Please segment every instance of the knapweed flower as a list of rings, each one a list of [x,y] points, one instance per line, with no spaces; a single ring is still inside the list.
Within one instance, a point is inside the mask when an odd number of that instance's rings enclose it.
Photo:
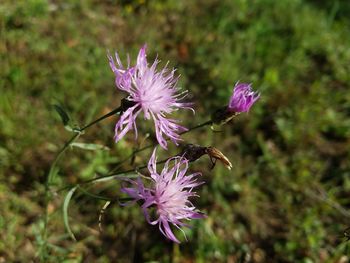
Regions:
[[[194,192],[192,192],[193,188],[202,184],[196,180],[201,173],[186,175],[188,167],[188,160],[182,157],[175,157],[170,159],[166,162],[162,171],[159,174],[156,169],[156,150],[154,150],[148,164],[148,168],[151,178],[151,185],[149,188],[145,186],[140,177],[137,181],[129,180],[133,187],[126,188],[122,188],[122,192],[127,194],[136,201],[143,201],[142,208],[143,212],[148,223],[154,225],[158,224],[161,233],[169,239],[177,243],[180,243],[173,233],[170,224],[181,230],[182,226],[189,226],[182,221],[184,220],[197,219],[205,217],[202,213],[198,212],[192,203],[189,198],[193,196],[199,196]],[[155,208],[156,215],[154,220],[151,220],[150,211]],[[174,165],[170,167],[170,162],[174,162]]]
[[[180,92],[177,86],[178,77],[174,76],[175,70],[168,70],[167,65],[161,70],[157,72],[156,68],[159,62],[157,59],[149,67],[146,56],[146,45],[140,49],[135,66],[130,67],[130,61],[129,56],[127,68],[123,66],[117,52],[115,55],[116,64],[112,57],[108,55],[110,66],[116,77],[115,81],[117,88],[128,93],[126,100],[130,101],[128,108],[121,114],[120,118],[115,127],[115,141],[117,142],[130,130],[134,129],[136,138],[137,136],[136,118],[142,111],[146,119],[153,119],[155,125],[156,137],[159,143],[163,148],[167,149],[167,139],[163,137],[166,136],[176,144],[180,139],[180,133],[188,129],[178,124],[179,120],[169,119],[165,116],[171,113],[175,110],[182,108],[191,109],[191,103],[181,102],[187,95],[187,91]]]
[[[242,83],[237,83],[234,87],[232,96],[231,97],[229,102],[228,109],[230,112],[234,112],[238,113],[243,112],[247,112],[255,102],[259,99],[260,95],[259,93],[253,91],[250,84]]]

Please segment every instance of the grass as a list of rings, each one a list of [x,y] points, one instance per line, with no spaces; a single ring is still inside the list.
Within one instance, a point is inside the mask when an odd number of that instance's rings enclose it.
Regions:
[[[205,183],[196,204],[208,215],[207,219],[191,223],[193,228],[185,231],[190,241],[177,245],[167,242],[156,229],[146,223],[138,206],[123,208],[114,203],[105,212],[102,234],[98,230],[98,215],[105,202],[80,194],[73,195],[69,209],[71,227],[78,241],[72,241],[65,230],[62,215],[63,192],[55,196],[49,204],[49,249],[48,262],[250,262],[297,262],[347,262],[349,255],[348,244],[340,237],[349,225],[350,160],[350,91],[350,64],[349,3],[345,1],[258,0],[253,2],[243,0],[163,1],[107,1],[102,4],[96,1],[58,3],[44,0],[14,1],[4,0],[0,7],[0,64],[0,199],[2,204],[0,210],[0,262],[29,262],[38,260],[42,243],[45,177],[57,151],[71,135],[63,126],[51,105],[57,103],[67,110],[74,124],[84,125],[118,106],[123,94],[115,90],[113,78],[106,59],[106,51],[129,52],[134,58],[143,42],[148,44],[152,59],[158,54],[164,64],[168,59],[181,75],[180,85],[190,91],[196,104],[196,115],[181,113],[187,126],[207,120],[214,109],[226,104],[235,81],[250,82],[262,93],[261,99],[248,114],[240,116],[232,123],[221,128],[220,134],[206,129],[183,136],[187,142],[216,146],[229,157],[234,167],[230,172],[219,165],[209,172],[209,161],[204,158],[193,165],[191,169],[203,172]],[[59,164],[59,174],[54,182],[56,188],[93,178],[96,173],[105,173],[132,151],[134,143],[132,134],[116,145],[112,138],[115,119],[109,119],[88,131],[78,141],[107,145],[111,150],[85,151],[75,147],[68,151]],[[93,193],[113,197],[118,196],[120,183],[112,181],[93,185],[88,189]],[[137,165],[144,164],[150,153],[142,153],[134,160]],[[152,128],[144,124],[143,130],[148,133]],[[173,146],[169,154],[179,151]],[[121,168],[129,169],[131,165],[126,164]]]

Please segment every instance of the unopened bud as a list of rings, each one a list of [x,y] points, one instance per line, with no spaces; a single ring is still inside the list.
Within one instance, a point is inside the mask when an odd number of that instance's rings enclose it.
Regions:
[[[259,99],[260,95],[259,93],[252,90],[251,84],[243,83],[236,83],[235,87],[234,85],[232,96],[230,97],[229,104],[222,108],[221,108],[212,114],[212,119],[211,119],[214,124],[222,125],[227,123],[240,113],[243,112],[248,112],[254,103]]]

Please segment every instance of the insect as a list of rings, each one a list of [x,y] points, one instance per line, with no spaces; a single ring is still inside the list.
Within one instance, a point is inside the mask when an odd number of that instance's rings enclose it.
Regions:
[[[207,147],[206,150],[206,152],[210,158],[210,159],[212,163],[212,169],[214,168],[217,160],[220,160],[228,170],[231,170],[232,166],[231,162],[229,160],[222,152],[217,149],[213,147]]]
[[[199,145],[191,144],[187,144],[184,148],[182,155],[183,156],[187,159],[192,162],[195,161],[205,154],[209,156],[212,165],[211,168],[212,170],[215,166],[217,160],[221,161],[226,168],[230,170],[231,170],[232,166],[232,165],[228,158],[220,151],[214,147],[204,147]]]

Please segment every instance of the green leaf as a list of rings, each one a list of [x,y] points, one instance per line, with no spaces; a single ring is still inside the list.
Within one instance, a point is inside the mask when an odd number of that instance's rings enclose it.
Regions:
[[[64,126],[68,125],[69,121],[70,121],[70,117],[69,116],[66,112],[60,105],[56,104],[53,105],[53,106],[56,111],[59,115],[61,119]]]
[[[81,187],[78,188],[86,195],[93,198],[106,201],[110,201],[114,199],[107,197],[94,194],[89,192],[83,188]]]
[[[108,181],[118,179],[125,179],[123,178],[133,179],[137,178],[140,176],[136,173],[123,173],[125,174],[121,174],[111,175],[99,178],[92,179],[90,183],[99,183]]]
[[[79,130],[79,126],[78,129],[76,126],[75,128],[70,125],[71,120],[68,114],[60,105],[56,104],[53,105],[53,106],[56,111],[59,115],[63,124],[65,129],[71,132],[80,132]]]
[[[69,191],[66,196],[64,200],[63,207],[63,215],[64,223],[65,227],[71,238],[75,241],[77,241],[71,229],[69,224],[68,211],[69,204],[72,197],[74,193],[78,187],[77,185],[70,190]]]
[[[58,174],[59,172],[59,168],[56,166],[55,166],[51,168],[49,172],[48,178],[48,182],[50,186]]]
[[[88,143],[77,143],[75,142],[70,145],[76,147],[81,148],[87,150],[108,150],[110,149],[106,146],[98,144]]]
[[[74,132],[79,132],[79,130],[75,128],[73,128],[69,125],[65,125],[64,127],[67,131]]]

